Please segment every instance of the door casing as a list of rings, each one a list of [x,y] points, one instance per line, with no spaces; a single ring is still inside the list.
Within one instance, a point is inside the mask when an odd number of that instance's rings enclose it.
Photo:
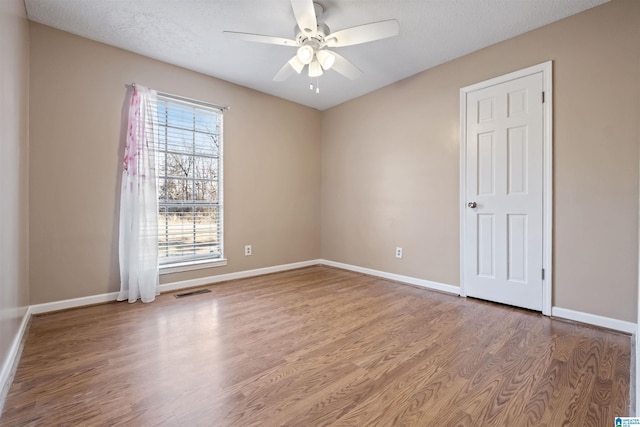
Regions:
[[[543,282],[543,297],[542,314],[551,316],[552,300],[552,280],[553,276],[552,259],[552,205],[553,173],[552,164],[553,146],[552,142],[553,130],[552,116],[553,104],[552,79],[552,61],[543,63],[510,73],[465,87],[460,89],[460,198],[459,202],[460,222],[460,295],[466,298],[465,281],[465,265],[468,256],[465,252],[464,240],[467,231],[465,222],[467,169],[466,154],[467,128],[467,94],[472,92],[533,74],[542,72],[544,97],[543,111],[543,259],[544,277]]]

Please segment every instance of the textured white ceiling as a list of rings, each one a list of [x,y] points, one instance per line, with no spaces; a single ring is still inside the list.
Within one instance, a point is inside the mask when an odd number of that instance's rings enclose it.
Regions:
[[[256,33],[288,38],[294,38],[295,20],[289,0],[25,0],[28,18],[33,21],[169,63],[177,65],[321,110],[331,107],[445,62],[601,4],[609,0],[321,0],[326,6],[323,21],[334,31],[371,22],[395,18],[400,23],[400,36],[366,44],[334,49],[364,71],[364,75],[354,82],[330,70],[320,78],[320,94],[309,91],[309,76],[297,75],[284,82],[273,82],[272,78],[295,53],[295,48],[247,42],[223,36],[222,30]]]

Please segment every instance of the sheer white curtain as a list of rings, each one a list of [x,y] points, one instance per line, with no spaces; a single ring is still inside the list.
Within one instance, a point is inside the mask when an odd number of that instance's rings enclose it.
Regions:
[[[156,111],[157,95],[155,91],[135,84],[130,98],[122,179],[120,214],[119,253],[121,284],[118,301],[127,300],[134,303],[139,297],[143,303],[152,302],[159,292],[157,219],[158,211],[158,198],[156,188],[155,163],[154,154]]]

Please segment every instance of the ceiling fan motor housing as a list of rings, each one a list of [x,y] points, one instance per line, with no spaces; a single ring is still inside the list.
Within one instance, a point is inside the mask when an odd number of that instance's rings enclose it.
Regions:
[[[306,34],[296,25],[294,28],[294,35],[296,40],[299,45],[310,44],[317,44],[316,50],[317,49],[325,44],[325,37],[330,34],[330,29],[326,24],[322,22],[317,22],[317,33],[315,36],[311,37]]]

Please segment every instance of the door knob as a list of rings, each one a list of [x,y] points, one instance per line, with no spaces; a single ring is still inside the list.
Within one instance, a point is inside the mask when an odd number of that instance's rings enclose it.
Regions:
[[[475,208],[477,207],[477,203],[475,202],[469,202],[468,205],[469,208]]]

